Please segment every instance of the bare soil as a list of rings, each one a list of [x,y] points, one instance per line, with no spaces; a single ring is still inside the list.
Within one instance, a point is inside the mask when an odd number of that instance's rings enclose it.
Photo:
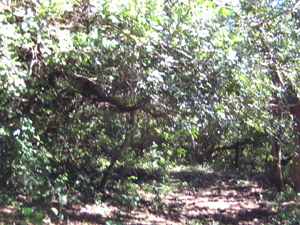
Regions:
[[[107,193],[99,204],[97,204],[87,201],[83,204],[70,203],[58,209],[64,215],[65,221],[60,221],[53,213],[50,207],[55,207],[56,202],[41,209],[47,216],[51,218],[51,224],[149,224],[229,224],[233,225],[238,224],[273,224],[272,219],[278,215],[273,205],[268,201],[271,197],[269,193],[269,185],[267,177],[261,173],[242,173],[233,171],[227,172],[172,171],[171,174],[170,184],[175,183],[177,188],[173,188],[166,193],[159,194],[154,194],[143,192],[139,192],[139,199],[136,206],[131,208],[126,206],[120,207],[114,199],[114,195],[122,193]],[[0,224],[20,224],[24,217],[16,212],[12,206],[1,206],[0,213]],[[48,224],[45,220],[43,224]]]

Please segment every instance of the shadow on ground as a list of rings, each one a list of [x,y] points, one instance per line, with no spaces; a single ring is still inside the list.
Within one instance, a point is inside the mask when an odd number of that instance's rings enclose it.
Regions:
[[[261,199],[268,200],[268,191],[269,185],[268,180],[264,174],[260,173],[242,173],[233,171],[229,172],[211,172],[187,171],[181,172],[171,171],[169,185],[176,184],[176,188],[166,194],[156,195],[149,193],[141,192],[139,196],[138,206],[131,210],[120,209],[117,205],[113,203],[113,193],[107,194],[100,205],[86,204],[82,206],[73,203],[58,209],[64,217],[65,221],[59,221],[58,217],[53,214],[52,207],[58,207],[55,203],[38,208],[51,218],[52,224],[156,224],[212,224],[216,222],[220,224],[261,224],[270,222],[278,214]],[[4,224],[21,224],[24,216],[17,214],[11,206],[2,206],[0,213],[0,221]]]

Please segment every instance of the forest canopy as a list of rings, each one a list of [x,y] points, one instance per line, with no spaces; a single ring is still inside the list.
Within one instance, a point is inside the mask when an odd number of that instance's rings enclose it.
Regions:
[[[77,0],[1,1],[0,12],[0,121],[1,194],[16,195],[20,194],[44,200],[56,198],[63,203],[67,196],[78,192],[93,195],[107,187],[117,187],[118,182],[132,176],[131,172],[147,166],[157,176],[166,173],[168,166],[194,163],[211,165],[217,169],[236,169],[252,171],[269,171],[272,183],[279,189],[284,188],[283,177],[294,172],[293,182],[300,182],[298,166],[281,171],[282,159],[297,157],[299,146],[299,115],[300,81],[299,72],[300,5],[295,1],[263,1],[145,0],[108,1],[104,0],[83,1]]]

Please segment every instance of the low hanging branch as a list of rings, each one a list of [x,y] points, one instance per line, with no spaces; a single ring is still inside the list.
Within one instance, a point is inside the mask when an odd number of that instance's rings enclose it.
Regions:
[[[85,91],[91,95],[92,95],[96,96],[96,100],[100,102],[106,102],[111,104],[118,108],[120,111],[125,112],[130,112],[138,110],[141,110],[151,115],[152,117],[157,118],[165,117],[168,115],[164,112],[159,112],[155,110],[144,107],[146,104],[150,102],[150,97],[147,97],[143,99],[139,102],[131,106],[129,106],[123,103],[118,99],[114,97],[108,95],[100,90],[99,85],[96,78],[92,78],[76,74],[75,75],[80,83],[84,90]]]
[[[245,140],[236,142],[231,145],[227,145],[225,146],[213,148],[211,151],[213,152],[221,150],[230,150],[242,147],[246,145],[251,145],[259,143],[266,142],[265,138],[269,137],[267,136],[269,135],[263,133],[258,135],[257,136],[256,134],[255,139],[247,138]],[[258,139],[260,140],[258,143]]]
[[[141,102],[137,105],[129,106],[122,103],[121,101],[114,97],[108,95],[100,90],[97,83],[96,84],[97,79],[96,78],[92,78],[76,74],[74,75],[78,78],[78,82],[80,82],[84,90],[85,91],[92,95],[96,96],[96,100],[102,102],[107,102],[115,106],[120,110],[124,112],[129,112],[138,110],[141,106],[145,104],[145,102]]]
[[[246,139],[245,141],[239,142],[236,143],[228,146],[218,147],[213,149],[213,151],[226,150],[236,149],[238,146],[238,148],[245,145],[250,144],[254,144],[255,142],[250,139]]]

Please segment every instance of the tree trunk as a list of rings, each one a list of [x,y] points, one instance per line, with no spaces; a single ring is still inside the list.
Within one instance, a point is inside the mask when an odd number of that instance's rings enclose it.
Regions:
[[[278,191],[280,191],[284,190],[284,183],[282,173],[281,164],[282,148],[279,142],[279,141],[281,137],[281,132],[282,132],[280,127],[276,128],[277,132],[272,135],[270,139],[271,139],[271,146],[272,146],[271,150],[270,171],[270,179],[271,185],[276,187]],[[272,111],[275,118],[276,116],[278,120],[282,120],[284,111],[283,108],[283,102],[282,98],[278,96],[276,92],[274,92],[272,97],[274,98],[271,100],[272,108],[273,106]],[[278,87],[282,86],[282,82],[280,77],[275,68],[273,68],[274,70],[272,76],[272,81],[274,85],[274,86]]]
[[[125,138],[122,145],[119,150],[117,154],[112,160],[109,166],[105,171],[99,187],[100,189],[100,190],[104,191],[105,190],[105,186],[108,180],[112,170],[115,164],[119,158],[120,158],[124,151],[127,146],[130,136],[131,132],[134,122],[135,111],[130,112],[129,127]]]
[[[236,146],[235,149],[235,169],[238,169],[239,167],[239,146]]]
[[[295,192],[300,192],[300,150],[298,150],[297,154],[298,155],[294,157],[293,161],[291,174],[292,186]]]
[[[282,150],[280,145],[279,145],[277,140],[271,140],[271,144],[272,148],[271,151],[270,170],[270,181],[272,186],[276,187],[278,191],[282,191],[284,188],[284,183],[282,173],[281,164],[281,160]]]
[[[120,157],[127,146],[129,138],[129,132],[126,136],[124,141],[118,152],[117,156],[111,161],[110,165],[105,171],[103,175],[103,178],[102,178],[100,186],[99,185],[100,190],[104,190],[106,184],[108,180],[112,170],[115,164],[119,158]]]
[[[294,157],[293,160],[292,168],[291,173],[292,186],[295,192],[300,192],[300,148],[298,148],[297,153]],[[296,126],[295,128],[296,134],[298,138],[298,146],[300,143],[300,102],[298,98],[296,98],[290,105],[290,111],[292,115],[294,115],[296,122]]]

